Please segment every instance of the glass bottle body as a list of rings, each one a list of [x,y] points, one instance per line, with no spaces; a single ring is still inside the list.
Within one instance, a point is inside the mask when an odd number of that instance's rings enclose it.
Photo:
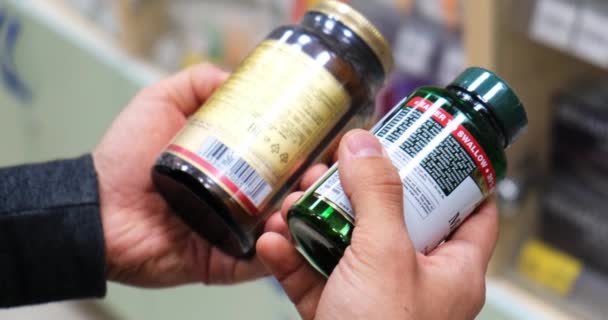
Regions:
[[[192,229],[228,254],[239,257],[251,257],[254,253],[255,241],[262,230],[264,220],[296,182],[306,168],[317,158],[352,119],[359,115],[371,115],[372,99],[384,81],[385,73],[381,61],[358,35],[339,21],[322,12],[309,12],[300,25],[282,27],[275,30],[259,45],[230,78],[191,119],[189,123],[160,156],[152,172],[154,183],[174,210]]]

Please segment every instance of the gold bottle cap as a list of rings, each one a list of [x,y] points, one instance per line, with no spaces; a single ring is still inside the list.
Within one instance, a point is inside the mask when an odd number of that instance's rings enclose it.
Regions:
[[[386,75],[392,71],[394,62],[391,47],[378,29],[366,18],[360,13],[350,6],[342,2],[334,0],[325,0],[311,10],[312,11],[323,13],[338,20],[357,34],[371,49],[380,61]]]

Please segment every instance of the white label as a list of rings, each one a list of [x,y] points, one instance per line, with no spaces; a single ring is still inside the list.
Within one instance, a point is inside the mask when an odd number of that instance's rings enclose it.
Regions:
[[[580,25],[577,33],[574,39],[573,50],[577,55],[584,59],[603,67],[608,66],[608,10],[604,7],[599,7],[598,5],[590,4],[581,12],[579,21]]]
[[[554,0],[538,0],[531,21],[530,32],[533,38],[552,46],[564,49],[568,47],[576,19],[577,11],[577,6],[575,1]]]
[[[421,98],[415,98],[407,102],[406,107],[396,109],[385,123],[374,131],[387,151],[394,165],[398,168],[403,185],[404,196],[404,217],[410,237],[416,250],[427,253],[441,243],[476,207],[495,186],[495,173],[486,154],[468,131],[459,124],[461,120],[453,118],[439,107],[446,101],[440,101],[434,104]],[[336,164],[311,191],[317,196],[329,201],[342,212],[354,219],[355,215],[350,203],[341,186]]]
[[[431,64],[431,60],[437,44],[437,42],[432,33],[414,24],[407,24],[398,32],[395,48],[395,60],[396,66],[399,71],[406,72],[412,75],[419,76],[424,76],[430,74]]]

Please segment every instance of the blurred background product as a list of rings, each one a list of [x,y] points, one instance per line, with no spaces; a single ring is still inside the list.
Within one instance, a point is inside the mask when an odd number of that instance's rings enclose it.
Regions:
[[[64,2],[95,24],[128,53],[168,73],[199,62],[211,62],[232,70],[274,26],[299,20],[307,9],[317,4],[320,0],[295,0],[291,1],[271,0],[213,0],[209,1],[193,0],[54,0]],[[394,48],[397,70],[391,78],[378,106],[378,117],[397,103],[399,99],[420,86],[430,84],[445,85],[465,67],[465,56],[461,33],[461,2],[457,0],[428,0],[424,1],[402,0],[348,1],[358,10],[365,13],[384,34]]]
[[[608,190],[608,166],[607,160],[608,132],[608,82],[603,78],[566,83],[565,89],[558,91],[552,101],[552,148],[550,154],[548,170],[540,195],[540,216],[537,240],[532,240],[525,245],[520,256],[519,269],[528,280],[572,301],[570,309],[590,318],[598,318],[608,310],[604,300],[608,293],[608,257],[603,253],[608,242],[608,216],[606,210]]]
[[[608,243],[608,214],[606,210],[608,191],[608,120],[608,81],[604,79],[593,79],[579,82],[569,86],[566,90],[557,94],[554,100],[553,139],[550,163],[550,171],[545,191],[542,198],[541,235],[546,241],[583,260],[591,266],[608,273],[608,256],[599,253],[604,250],[603,245]]]
[[[376,115],[381,115],[395,104],[396,100],[421,85],[443,85],[466,66],[477,65],[496,71],[519,93],[529,112],[530,131],[509,151],[509,176],[498,188],[501,231],[498,246],[489,271],[487,297],[480,319],[605,319],[608,282],[608,260],[604,254],[608,231],[607,204],[608,168],[606,163],[608,114],[608,1],[599,0],[355,0],[351,1],[384,31],[394,50],[396,69],[377,100]],[[318,0],[1,0],[0,11],[0,166],[77,155],[92,149],[115,116],[140,88],[188,65],[200,62],[213,62],[231,70],[274,26],[295,21]],[[43,312],[48,319],[169,319],[235,319],[297,319],[297,313],[274,281],[266,279],[233,287],[212,287],[194,286],[154,291],[111,285],[106,299],[87,304],[65,304],[0,312],[0,319],[32,318]]]

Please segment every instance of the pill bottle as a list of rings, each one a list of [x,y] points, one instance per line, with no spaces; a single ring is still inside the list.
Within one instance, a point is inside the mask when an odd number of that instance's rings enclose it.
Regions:
[[[281,27],[275,30],[255,48],[230,77],[191,118],[188,123],[161,154],[152,171],[153,182],[172,208],[193,230],[226,253],[238,257],[250,257],[254,255],[255,242],[263,227],[264,221],[306,169],[357,114],[373,114],[374,97],[382,86],[393,65],[392,51],[380,31],[361,14],[350,6],[338,1],[324,1],[307,12],[299,24]]]
[[[402,179],[404,196],[404,217],[410,237],[416,250],[425,254],[432,250],[449,236],[485,198],[493,192],[498,181],[504,178],[507,163],[504,151],[527,126],[527,116],[520,100],[509,86],[496,75],[482,68],[469,68],[445,88],[423,87],[416,90],[388,113],[372,130],[385,148]],[[336,164],[288,210],[288,226],[298,249],[316,269],[326,276],[332,272],[350,243],[355,221],[355,214],[341,186]],[[382,219],[382,212],[377,212],[378,219]]]

